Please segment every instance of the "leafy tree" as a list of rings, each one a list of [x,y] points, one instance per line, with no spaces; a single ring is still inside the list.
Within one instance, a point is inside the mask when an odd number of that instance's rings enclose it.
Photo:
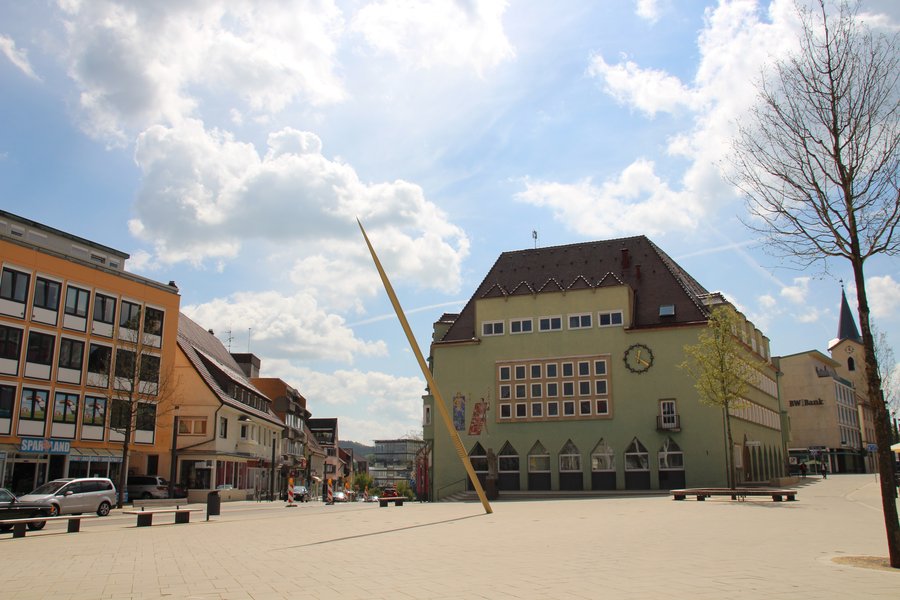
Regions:
[[[679,366],[688,371],[695,381],[695,386],[701,402],[722,409],[727,436],[728,484],[731,489],[736,488],[734,446],[729,412],[746,406],[745,396],[751,383],[759,376],[758,363],[748,351],[736,334],[744,327],[744,319],[729,305],[719,305],[712,310],[707,328],[700,333],[697,344],[684,346],[684,351],[688,359]]]
[[[374,487],[374,480],[372,476],[367,473],[358,473],[354,476],[353,483],[353,488],[361,494],[368,488],[370,493]]]
[[[869,400],[873,407],[883,507],[891,565],[900,569],[900,528],[895,500],[888,411],[881,394],[881,380],[871,325],[864,270],[866,260],[877,255],[895,256],[900,250],[900,194],[898,176],[900,157],[900,36],[875,33],[858,18],[859,4],[841,0],[834,12],[824,0],[816,0],[813,10],[796,3],[802,27],[796,54],[776,64],[766,80],[759,84],[759,102],[747,116],[734,143],[732,180],[747,197],[751,216],[746,225],[767,237],[767,247],[803,266],[821,264],[833,257],[850,261],[857,290],[858,314],[864,346]]]
[[[409,499],[414,499],[414,492],[407,481],[403,480],[397,482],[395,487],[399,496],[403,496]]]

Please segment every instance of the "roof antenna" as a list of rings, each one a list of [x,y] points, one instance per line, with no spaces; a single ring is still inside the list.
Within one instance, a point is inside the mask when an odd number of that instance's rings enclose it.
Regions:
[[[249,355],[250,351],[250,345],[252,328],[248,328],[248,337],[247,352]]]
[[[532,233],[532,237],[534,241],[534,248],[537,249],[538,245],[538,234],[537,230],[533,230]]]
[[[233,341],[232,330],[229,328],[225,333],[225,340],[228,346],[228,350],[230,354],[231,352],[231,342]]]

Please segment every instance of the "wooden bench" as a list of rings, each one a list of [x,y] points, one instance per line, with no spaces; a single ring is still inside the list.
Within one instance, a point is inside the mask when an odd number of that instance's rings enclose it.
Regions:
[[[690,489],[684,489],[670,490],[674,500],[683,500],[688,496],[696,496],[698,501],[704,501],[706,498],[714,496],[730,496],[732,500],[742,500],[749,496],[770,496],[774,502],[779,502],[786,498],[789,501],[796,501],[797,490],[787,489],[763,488],[692,488]]]
[[[190,523],[190,513],[195,512],[200,512],[204,509],[198,508],[181,508],[180,506],[175,508],[165,508],[146,510],[147,509],[125,511],[121,514],[137,515],[137,527],[151,526],[153,522],[153,515],[161,513],[175,513],[175,524]]]
[[[80,515],[48,516],[4,520],[0,521],[0,525],[13,525],[13,538],[18,538],[25,537],[27,526],[31,524],[43,523],[49,521],[54,521],[63,520],[68,521],[67,533],[74,533],[80,531],[80,523],[82,519],[98,518],[98,515],[92,514],[84,514]]]
[[[165,498],[161,499],[153,498],[148,499],[133,499],[132,504],[133,508],[158,507],[170,507],[174,506],[179,508],[183,505],[189,504],[187,498]]]
[[[390,497],[386,498],[379,498],[379,507],[387,507],[389,503],[393,503],[397,506],[402,506],[404,502],[405,498],[403,497]]]

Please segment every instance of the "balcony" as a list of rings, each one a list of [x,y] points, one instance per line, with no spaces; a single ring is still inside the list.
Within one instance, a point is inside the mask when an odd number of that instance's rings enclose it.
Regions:
[[[657,430],[660,431],[681,432],[680,415],[674,414],[658,415],[656,419]]]

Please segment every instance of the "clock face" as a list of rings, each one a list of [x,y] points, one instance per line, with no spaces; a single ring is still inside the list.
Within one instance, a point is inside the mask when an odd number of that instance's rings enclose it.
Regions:
[[[649,370],[653,364],[654,357],[650,348],[643,344],[634,344],[627,349],[623,358],[626,368],[635,373],[643,373]]]

